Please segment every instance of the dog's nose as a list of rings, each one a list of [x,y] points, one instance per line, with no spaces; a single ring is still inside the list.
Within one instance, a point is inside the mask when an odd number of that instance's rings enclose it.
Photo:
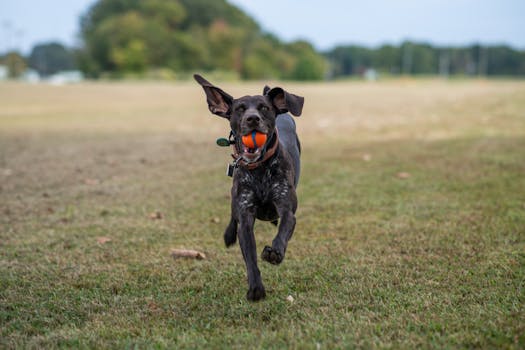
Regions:
[[[258,124],[260,121],[260,117],[258,115],[252,114],[254,115],[249,115],[246,119],[247,124],[252,125]]]

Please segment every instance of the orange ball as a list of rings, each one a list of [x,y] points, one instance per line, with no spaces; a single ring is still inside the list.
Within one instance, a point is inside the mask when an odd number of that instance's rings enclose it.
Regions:
[[[267,139],[267,135],[263,133],[255,131],[254,131],[249,134],[242,136],[242,141],[245,146],[251,149],[259,148],[263,146],[265,143]]]

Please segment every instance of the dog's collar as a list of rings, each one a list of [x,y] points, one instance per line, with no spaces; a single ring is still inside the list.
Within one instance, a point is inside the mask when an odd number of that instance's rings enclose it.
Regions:
[[[241,151],[238,150],[236,143],[232,145],[233,152],[232,156],[234,160],[234,164],[235,164],[244,168],[250,170],[256,169],[273,156],[277,152],[279,144],[279,140],[277,128],[274,131],[273,144],[269,148],[265,150],[261,159],[255,162],[247,162],[242,158]]]

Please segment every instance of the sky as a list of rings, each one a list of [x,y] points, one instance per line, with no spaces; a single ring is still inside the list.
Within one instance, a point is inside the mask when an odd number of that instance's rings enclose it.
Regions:
[[[230,0],[256,19],[263,29],[276,35],[286,41],[305,39],[309,41],[319,50],[327,50],[339,44],[358,44],[373,47],[386,43],[397,44],[405,40],[425,41],[437,45],[466,45],[474,43],[493,44],[507,44],[520,49],[525,49],[525,0],[320,0]],[[0,0],[0,52],[16,49],[27,55],[36,43],[58,41],[70,46],[78,44],[79,18],[97,0]]]

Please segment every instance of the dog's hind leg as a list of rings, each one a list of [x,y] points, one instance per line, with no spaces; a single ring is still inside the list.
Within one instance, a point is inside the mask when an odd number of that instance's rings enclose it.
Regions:
[[[237,234],[238,224],[236,220],[232,216],[228,225],[224,233],[224,240],[226,247],[229,247],[236,243],[237,238]]]

